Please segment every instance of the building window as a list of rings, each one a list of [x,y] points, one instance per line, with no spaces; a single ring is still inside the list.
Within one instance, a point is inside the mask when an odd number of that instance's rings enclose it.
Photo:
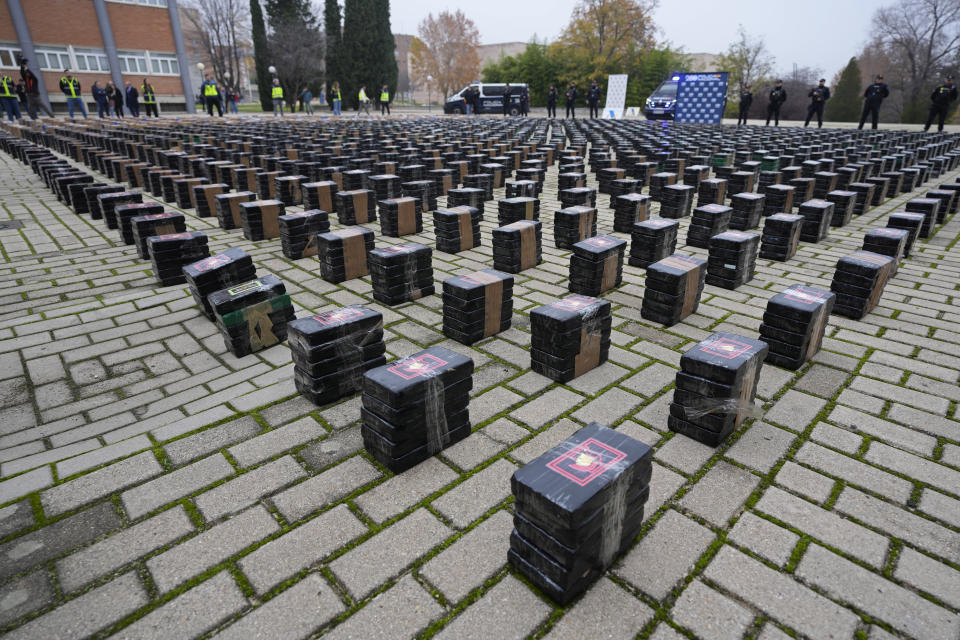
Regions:
[[[13,45],[4,44],[0,44],[0,68],[19,68],[18,62],[20,55],[20,50]]]
[[[167,0],[107,0],[113,2],[117,2],[127,4],[135,4],[147,6],[164,7],[168,6]]]
[[[118,52],[118,54],[121,72],[133,74],[148,72],[147,62],[145,52],[126,52]]]
[[[47,70],[60,71],[71,68],[70,58],[66,48],[44,47],[37,47],[34,51],[37,63],[42,70]]]
[[[150,61],[152,69],[152,73],[159,75],[179,75],[180,71],[178,61],[175,55],[171,54],[161,54],[150,52]]]
[[[101,72],[109,72],[109,66],[106,56],[102,50],[90,49],[74,48],[74,56],[78,71]]]

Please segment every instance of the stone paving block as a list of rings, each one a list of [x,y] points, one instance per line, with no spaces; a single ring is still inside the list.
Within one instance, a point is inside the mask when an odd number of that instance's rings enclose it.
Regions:
[[[506,564],[509,535],[513,527],[513,519],[509,512],[500,510],[455,541],[452,545],[424,564],[420,571],[421,575],[438,588],[451,603],[458,602],[496,573]]]
[[[95,449],[100,448],[100,444],[96,439],[85,440],[85,441],[43,450],[39,453],[22,457],[18,459],[0,465],[3,476],[10,476],[27,470],[32,469]]]
[[[0,629],[29,613],[48,606],[53,602],[55,594],[48,570],[41,568],[21,578],[12,581],[0,587]]]
[[[510,479],[517,467],[505,459],[500,459],[488,467],[470,477],[462,483],[451,489],[432,502],[433,506],[456,526],[462,529],[510,495]]]
[[[594,422],[609,426],[618,420],[629,415],[639,406],[643,403],[643,398],[619,388],[615,387],[602,393],[585,405],[574,412],[571,417],[586,424]]]
[[[753,605],[771,617],[812,638],[822,638],[826,640],[851,639],[860,619],[853,613],[795,581],[791,576],[776,571],[728,546],[723,546],[705,570],[704,577]]]
[[[260,426],[250,415],[245,417],[216,426],[164,445],[167,456],[173,464],[179,465],[249,438],[260,432]],[[155,430],[154,435],[159,439],[164,439]],[[191,429],[203,426],[196,423]]]
[[[775,487],[769,487],[757,503],[755,508],[805,532],[875,567],[881,567],[887,552],[888,540],[882,536],[842,518],[835,514]]]
[[[394,586],[379,594],[358,612],[324,635],[325,640],[353,640],[360,637],[366,640],[388,640],[396,638],[412,638],[444,614],[444,610],[425,589],[418,584],[410,575],[402,577]]]
[[[663,600],[680,581],[690,572],[698,559],[707,549],[714,539],[714,534],[707,528],[673,510],[667,510],[645,537],[619,562],[614,572],[628,582],[657,600]]]
[[[839,404],[857,408],[863,411],[878,415],[883,411],[885,403],[882,399],[855,391],[847,387],[841,392],[836,401]]]
[[[301,417],[316,410],[316,406],[304,397],[299,395],[295,397],[262,410],[259,413],[270,426],[275,427]]]
[[[381,523],[395,516],[459,478],[458,474],[436,458],[431,458],[401,474],[392,476],[388,480],[357,497],[355,501],[358,507],[377,523]]]
[[[110,445],[104,446],[57,463],[56,465],[58,477],[65,478],[139,451],[150,448],[152,444],[146,436],[142,435]]]
[[[759,517],[750,512],[746,512],[741,516],[728,535],[727,540],[742,546],[780,566],[785,565],[800,538],[798,535],[765,519]]]
[[[662,389],[671,384],[675,381],[676,373],[676,369],[658,362],[654,362],[623,382],[621,386],[646,397],[651,397],[659,393]]]
[[[557,387],[550,390],[511,412],[510,417],[532,428],[539,428],[558,417],[586,399],[585,397],[564,388]]]
[[[233,446],[227,450],[241,466],[247,467],[260,462],[290,449],[314,440],[327,434],[326,430],[310,416],[282,427],[277,428]]]
[[[362,449],[363,445],[359,426],[332,433],[322,440],[306,447],[299,452],[300,457],[309,469],[318,470],[345,458]]]
[[[5,537],[10,534],[24,529],[34,524],[35,520],[29,500],[22,500],[4,507],[0,508],[0,538]]]
[[[741,436],[725,454],[727,458],[763,473],[770,471],[779,459],[785,455],[791,446],[796,436],[790,432],[756,420]]]
[[[955,420],[931,414],[896,403],[891,406],[887,419],[901,423],[912,429],[933,435],[949,439],[956,440],[960,431],[960,423]]]
[[[712,589],[699,580],[694,580],[680,595],[671,612],[671,617],[677,622],[694,632],[698,638],[706,640],[739,640],[752,624],[754,616],[752,612],[726,596]]]
[[[836,406],[827,419],[838,425],[846,427],[854,427],[858,430],[884,440],[889,443],[927,456],[931,455],[937,443],[935,438],[908,428],[841,406]]]
[[[170,637],[171,629],[176,629],[177,634],[183,637],[197,637],[212,629],[221,622],[231,617],[247,606],[247,602],[232,576],[226,570],[191,588],[117,633],[117,637],[127,639],[158,640]]]
[[[148,596],[135,572],[130,572],[88,592],[33,620],[7,633],[4,637],[10,640],[45,638],[72,639],[88,637],[109,626],[147,604]]]
[[[442,452],[443,458],[449,461],[461,469],[466,470],[471,470],[493,457],[509,445],[493,440],[484,434],[485,429],[481,429],[474,432],[468,437]]]
[[[197,496],[194,501],[201,512],[208,521],[217,519],[225,515],[239,511],[265,496],[273,493],[307,475],[305,471],[292,456],[284,456],[240,475]]]
[[[849,373],[814,363],[798,381],[794,387],[795,389],[826,398],[832,398],[840,389],[849,377]]]
[[[499,638],[505,640],[526,638],[544,621],[551,611],[551,607],[540,599],[521,582],[511,574],[507,574],[478,600],[452,620],[436,637],[442,640],[484,640],[490,637],[491,630]]]
[[[566,439],[583,426],[567,419],[562,419],[555,424],[538,434],[510,453],[511,457],[524,464],[531,461]]]
[[[905,546],[897,559],[897,567],[894,573],[895,577],[938,598],[950,606],[960,609],[960,572],[948,566]]]
[[[725,528],[729,519],[734,516],[759,484],[759,478],[747,471],[720,460],[705,474],[680,501],[680,505],[698,515],[718,527]]]
[[[354,598],[362,598],[386,580],[396,575],[447,537],[451,532],[445,525],[424,509],[418,509],[330,563],[329,567]]]
[[[960,472],[934,462],[878,442],[873,442],[868,450],[865,459],[877,465],[903,474],[947,491],[955,493],[960,485]]]
[[[177,506],[129,528],[124,529],[97,543],[84,548],[57,562],[57,571],[61,586],[65,592],[71,592],[102,576],[121,568],[125,564],[164,546],[194,531],[193,525],[183,506]]]
[[[946,415],[950,405],[950,401],[944,398],[864,377],[856,377],[850,384],[850,388],[887,400],[898,402],[935,414]]]
[[[312,631],[325,624],[343,612],[345,608],[333,588],[328,585],[320,575],[312,573],[299,582],[260,606],[251,610],[238,620],[214,636],[218,640],[248,640],[252,638],[275,637],[293,640],[308,637]]]
[[[659,464],[654,464],[653,471],[650,483],[650,496],[645,506],[645,519],[649,519],[655,512],[673,496],[686,481],[685,477]]]
[[[871,615],[890,624],[896,629],[921,640],[939,640],[956,636],[960,631],[960,617],[881,577],[817,545],[810,545],[797,567],[797,575],[818,587],[833,598],[848,602]]]
[[[162,469],[152,452],[147,451],[140,454],[97,470],[46,490],[40,496],[41,503],[48,517],[68,511],[154,477],[162,473]]]
[[[193,576],[206,570],[278,530],[279,526],[270,514],[261,505],[257,505],[179,544],[148,560],[146,564],[160,592],[167,592]]]
[[[489,391],[474,397],[471,401],[469,406],[471,423],[475,425],[483,423],[497,414],[507,410],[511,406],[516,404],[525,398],[503,387],[495,387]]]
[[[34,385],[42,385],[66,377],[66,372],[58,355],[51,355],[27,361],[27,367],[30,378]]]
[[[257,593],[264,593],[286,579],[315,564],[355,538],[369,530],[350,510],[346,505],[341,505],[289,531],[262,546],[238,562]]]
[[[601,578],[558,620],[545,637],[546,640],[577,640],[587,637],[603,638],[607,640],[625,640],[634,638],[653,616],[653,611],[622,588],[606,578]]]
[[[357,396],[333,406],[319,411],[320,417],[329,425],[336,430],[342,429],[360,421],[361,398]]]
[[[912,490],[912,483],[857,460],[829,450],[816,444],[807,442],[802,446],[795,457],[797,461],[814,467],[828,474],[854,484],[858,485],[902,503],[908,499]]]
[[[168,503],[172,502],[233,474],[234,469],[222,454],[217,453],[121,493],[121,501],[129,517],[134,520]]]
[[[764,625],[758,638],[758,640],[789,640],[791,637],[769,622]]]
[[[815,441],[832,448],[837,449],[849,455],[856,456],[863,442],[863,437],[852,431],[834,426],[824,422],[818,422],[811,433],[810,438]]]
[[[874,528],[884,531],[897,538],[956,563],[960,563],[960,534],[860,491],[847,487],[840,495],[835,506],[836,510],[854,518]]]
[[[680,434],[673,434],[671,438],[660,447],[654,454],[655,459],[672,466],[685,473],[692,474],[699,470],[715,453],[715,449]]]
[[[781,397],[776,403],[765,415],[764,420],[773,422],[796,431],[803,431],[822,409],[826,405],[826,400],[796,391],[790,390]]]
[[[532,396],[543,389],[553,384],[553,381],[546,377],[532,371],[528,371],[506,383],[513,388],[528,396]]]
[[[646,405],[635,414],[634,419],[656,430],[667,432],[667,418],[669,410],[669,405],[672,401],[672,393],[667,393],[658,397],[652,402]]]
[[[941,493],[925,488],[922,492],[920,504],[920,508],[926,513],[930,515],[954,526],[960,528],[960,501],[950,497],[946,496]]]
[[[0,482],[0,505],[45,488],[53,484],[53,475],[49,466],[44,466]]]
[[[0,449],[0,463],[13,460],[44,451],[45,447],[43,442],[38,440],[6,448]]]

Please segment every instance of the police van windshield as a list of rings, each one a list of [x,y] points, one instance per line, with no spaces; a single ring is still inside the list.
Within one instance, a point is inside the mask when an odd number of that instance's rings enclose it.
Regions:
[[[677,96],[678,83],[674,82],[665,82],[658,87],[654,92],[653,97],[664,98],[672,98]]]

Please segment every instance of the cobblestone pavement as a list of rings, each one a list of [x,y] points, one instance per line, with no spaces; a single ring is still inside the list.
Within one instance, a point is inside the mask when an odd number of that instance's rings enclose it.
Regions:
[[[283,278],[301,315],[359,302],[383,311],[390,356],[402,356],[437,343],[470,355],[477,365],[470,414],[476,430],[470,438],[400,476],[389,474],[361,449],[358,398],[319,408],[296,396],[286,344],[240,359],[227,354],[217,328],[201,315],[184,286],[158,288],[147,264],[100,222],[76,215],[55,200],[28,168],[0,153],[0,218],[21,221],[23,228],[0,231],[0,553],[0,633],[9,638],[307,637],[572,638],[911,638],[941,640],[960,636],[960,344],[958,294],[960,216],[953,216],[900,268],[876,310],[859,322],[831,316],[822,351],[797,373],[764,365],[758,392],[763,413],[716,450],[666,431],[666,413],[681,352],[716,329],[755,336],[767,298],[793,282],[828,288],[836,259],[859,248],[863,234],[903,204],[904,196],[869,211],[819,244],[805,244],[788,264],[759,260],[756,280],[732,292],[707,285],[698,314],[665,331],[640,319],[644,271],[626,266],[624,285],[605,296],[615,304],[610,362],[562,386],[529,371],[528,311],[566,293],[568,252],[554,249],[550,229],[556,201],[556,165],[550,169],[544,191],[544,264],[516,278],[514,328],[468,349],[439,334],[441,300],[438,295],[390,309],[372,302],[369,277],[340,286],[321,281],[314,259],[284,260],[277,240],[253,243],[187,211],[188,227],[207,232],[214,251],[238,245],[254,256],[259,272]],[[514,470],[595,419],[657,448],[646,524],[633,548],[586,595],[565,609],[553,605],[505,565],[513,506],[508,481]],[[490,265],[495,208],[488,205],[483,247],[456,255],[433,253],[437,280]],[[608,196],[600,196],[600,229],[613,228]],[[423,235],[405,239],[432,245],[432,220]],[[956,180],[952,173],[924,186]]]

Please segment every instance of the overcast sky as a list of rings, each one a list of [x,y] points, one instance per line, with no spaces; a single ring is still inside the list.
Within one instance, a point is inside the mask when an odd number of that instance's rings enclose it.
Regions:
[[[795,62],[798,66],[819,67],[828,80],[859,51],[867,36],[873,11],[883,3],[873,0],[807,0],[798,3],[764,0],[662,0],[654,18],[662,32],[659,36],[689,52],[718,53],[724,51],[735,36],[738,24],[743,24],[749,34],[764,36],[767,47],[776,59],[776,70],[788,71]],[[394,33],[416,34],[419,22],[429,13],[460,9],[476,23],[483,43],[528,41],[536,34],[538,39],[554,39],[568,23],[575,0],[520,2],[513,0],[480,0],[476,2],[451,2],[447,0],[391,0],[392,26]]]

